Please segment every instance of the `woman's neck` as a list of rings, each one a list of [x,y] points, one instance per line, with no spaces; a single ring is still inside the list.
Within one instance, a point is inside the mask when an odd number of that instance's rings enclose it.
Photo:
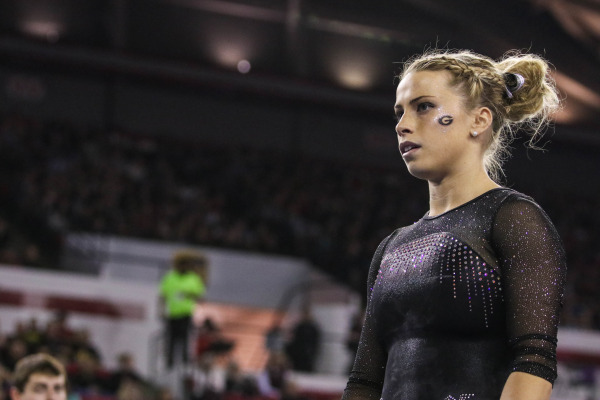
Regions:
[[[429,181],[429,191],[430,205],[429,216],[436,216],[455,208],[471,200],[492,189],[501,187],[491,179],[483,170],[476,173],[467,173],[448,176],[438,181]]]

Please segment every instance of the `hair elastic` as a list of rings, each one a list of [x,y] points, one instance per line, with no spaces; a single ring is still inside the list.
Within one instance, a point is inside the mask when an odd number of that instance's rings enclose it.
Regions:
[[[513,94],[522,88],[525,82],[525,78],[521,75],[516,73],[504,73],[503,76],[505,83],[505,90],[507,95],[509,99],[513,99]]]

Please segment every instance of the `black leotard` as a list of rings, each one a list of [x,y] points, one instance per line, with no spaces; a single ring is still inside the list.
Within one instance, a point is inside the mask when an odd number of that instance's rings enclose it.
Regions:
[[[366,317],[355,362],[343,399],[423,400],[427,399],[498,400],[507,377],[513,371],[527,372],[553,382],[556,376],[556,336],[566,271],[565,253],[557,232],[546,214],[531,198],[506,187],[491,190],[461,206],[435,217],[425,216],[412,225],[396,230],[379,245],[372,262],[368,282],[369,291]]]

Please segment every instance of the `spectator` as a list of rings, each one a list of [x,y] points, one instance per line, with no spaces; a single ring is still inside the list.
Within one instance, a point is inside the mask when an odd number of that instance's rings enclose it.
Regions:
[[[196,346],[195,355],[197,358],[201,358],[205,355],[222,355],[228,353],[234,346],[234,342],[225,338],[221,332],[220,328],[217,326],[211,318],[206,318],[198,330],[198,335],[196,341]]]
[[[258,396],[261,393],[259,389],[259,384],[254,376],[244,373],[239,366],[239,364],[233,360],[231,360],[226,364],[225,375],[225,393],[229,395],[239,396],[251,398]]]
[[[133,366],[133,360],[130,354],[124,352],[119,358],[119,366],[113,373],[109,373],[102,365],[100,361],[100,354],[93,346],[89,345],[89,335],[86,329],[75,330],[67,329],[60,329],[62,323],[53,318],[49,321],[48,325],[55,336],[57,346],[49,346],[45,340],[45,333],[40,335],[36,319],[32,318],[25,323],[19,321],[16,325],[15,332],[6,335],[7,339],[4,341],[4,335],[0,335],[0,400],[5,400],[10,394],[11,372],[19,360],[28,356],[34,352],[47,354],[52,347],[58,352],[51,354],[53,359],[66,366],[67,376],[70,383],[71,395],[76,396],[104,396],[126,400],[135,400],[139,394],[143,393],[141,399],[147,399],[158,396],[158,389],[154,388],[152,384],[144,380],[141,375],[136,372]],[[41,345],[36,346],[37,340],[39,336],[43,339]],[[63,338],[61,334],[67,334],[71,339]],[[27,346],[30,339],[33,345]]]
[[[63,331],[61,328],[60,323],[54,320],[52,320],[47,323],[46,328],[41,340],[40,351],[45,351],[55,355],[60,354],[64,354],[68,360],[72,357],[72,351],[69,345],[69,339],[63,336]]]
[[[159,289],[161,304],[166,324],[167,341],[166,364],[169,369],[173,367],[177,354],[183,363],[188,363],[188,339],[190,331],[192,316],[196,306],[206,291],[204,283],[196,271],[197,268],[206,268],[207,260],[202,253],[191,251],[180,251],[174,254],[172,268],[161,280]]]
[[[119,388],[128,382],[132,382],[143,387],[145,385],[145,381],[135,369],[133,356],[129,353],[125,352],[118,355],[117,360],[118,364],[117,369],[110,374],[109,383],[110,392],[115,393],[119,391]]]
[[[186,387],[188,395],[185,397],[191,400],[218,400],[224,392],[226,385],[225,372],[216,362],[216,357],[212,354],[207,354],[198,359],[196,365],[188,373],[186,377]]]
[[[266,396],[279,396],[284,389],[288,380],[290,371],[290,363],[285,353],[283,352],[272,352],[263,371],[258,376],[258,385],[261,395]]]
[[[144,389],[144,386],[137,382],[129,380],[125,380],[120,386],[116,394],[117,400],[147,400],[147,393]]]
[[[18,336],[10,338],[7,342],[6,347],[2,353],[1,357],[2,364],[7,370],[11,371],[15,369],[17,362],[28,354],[27,343],[23,339]]]
[[[314,365],[317,358],[320,344],[320,330],[312,317],[309,306],[305,306],[302,312],[301,318],[292,330],[292,337],[286,348],[286,352],[292,364],[293,369],[297,371],[310,372],[314,372]]]
[[[69,379],[73,391],[81,394],[90,395],[101,395],[110,393],[110,375],[100,364],[98,359],[91,354],[84,350],[80,350],[76,353],[74,362],[68,366]]]
[[[284,333],[283,329],[278,322],[274,323],[270,329],[266,332],[265,337],[265,347],[268,351],[273,352],[278,352],[283,351],[285,346]]]
[[[67,377],[64,366],[57,360],[51,356],[43,353],[38,353],[23,358],[17,364],[15,369],[13,378],[14,382],[10,392],[12,400],[67,400]]]
[[[88,354],[100,363],[102,361],[100,351],[96,347],[91,341],[90,334],[89,330],[85,328],[75,330],[70,333],[70,340],[68,341],[71,349],[74,354],[77,354],[82,351]]]
[[[171,389],[167,387],[160,387],[158,390],[157,397],[156,395],[157,400],[175,400],[175,398]]]
[[[26,342],[29,353],[33,353],[38,351],[43,339],[43,333],[38,326],[38,322],[36,318],[30,318],[29,323],[25,326],[21,335],[22,339]]]
[[[283,389],[281,393],[280,400],[310,400],[310,397],[303,395],[298,386],[295,382],[289,380],[284,383]]]
[[[4,367],[5,366],[0,365],[0,400],[7,400],[10,394],[10,390],[11,372]]]

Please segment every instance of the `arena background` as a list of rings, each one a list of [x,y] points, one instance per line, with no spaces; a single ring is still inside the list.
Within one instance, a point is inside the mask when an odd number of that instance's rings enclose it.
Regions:
[[[569,259],[569,279],[559,339],[560,377],[554,389],[553,399],[600,399],[600,253],[596,245],[600,237],[599,186],[600,156],[600,3],[588,0],[545,0],[491,2],[430,0],[426,1],[190,0],[4,0],[0,5],[0,140],[1,186],[0,333],[9,339],[35,319],[41,330],[63,310],[72,329],[84,331],[103,357],[98,369],[114,371],[119,353],[133,353],[137,370],[154,388],[169,387],[179,399],[188,396],[183,380],[195,374],[188,369],[168,372],[162,363],[162,327],[156,306],[158,281],[168,267],[174,251],[185,247],[204,251],[211,262],[207,302],[197,314],[198,323],[210,315],[235,345],[227,360],[234,359],[250,375],[260,374],[268,360],[264,337],[271,327],[280,325],[287,336],[300,317],[303,304],[309,304],[323,337],[314,373],[293,372],[291,379],[308,398],[339,398],[352,355],[347,346],[352,319],[361,310],[369,258],[380,240],[396,227],[413,222],[426,212],[427,187],[409,176],[398,153],[393,127],[394,75],[407,57],[428,48],[467,48],[498,58],[511,48],[535,52],[551,60],[564,105],[541,144],[547,151],[526,150],[522,138],[514,143],[513,157],[507,161],[505,184],[532,195],[547,210],[564,239]],[[81,398],[134,398],[127,394],[81,391]]]

